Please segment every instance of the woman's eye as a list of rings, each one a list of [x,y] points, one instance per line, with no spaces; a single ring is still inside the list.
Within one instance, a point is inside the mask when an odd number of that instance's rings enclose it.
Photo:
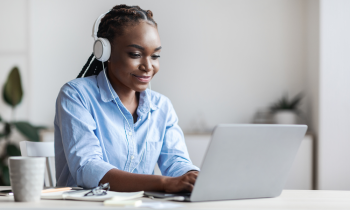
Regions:
[[[160,55],[153,55],[152,57],[153,59],[157,59],[160,58]]]
[[[141,56],[140,54],[136,53],[129,53],[130,56],[133,57],[137,58]]]

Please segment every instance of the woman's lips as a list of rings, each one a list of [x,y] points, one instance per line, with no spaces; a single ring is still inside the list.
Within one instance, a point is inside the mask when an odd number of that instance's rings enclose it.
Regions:
[[[141,82],[149,82],[151,80],[151,76],[140,76],[132,74],[132,76],[133,76],[139,80]]]

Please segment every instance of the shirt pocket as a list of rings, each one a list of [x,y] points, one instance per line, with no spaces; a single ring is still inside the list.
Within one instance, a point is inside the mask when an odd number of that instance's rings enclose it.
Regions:
[[[152,166],[152,170],[151,173],[153,171],[154,167],[157,162],[163,145],[163,141],[161,136],[159,132],[157,131],[151,133],[150,134],[147,141],[147,157],[149,161],[150,165],[151,168]]]
[[[145,165],[144,172],[146,174],[152,174],[153,171],[155,166],[156,166],[162,147],[162,141],[148,141],[147,144],[147,149],[146,156],[147,160]]]
[[[155,129],[151,129],[153,130],[149,130],[149,133],[147,139],[148,137],[147,141],[150,142],[162,142],[162,135],[161,135],[159,130]]]
[[[162,138],[159,131],[151,131],[151,129],[147,140],[147,149],[146,156],[147,160],[145,165],[144,172],[146,174],[152,174],[152,173],[154,170],[155,165],[156,165],[162,148],[163,142]]]

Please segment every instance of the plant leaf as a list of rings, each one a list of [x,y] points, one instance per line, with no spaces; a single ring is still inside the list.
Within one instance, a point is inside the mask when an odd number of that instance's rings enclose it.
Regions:
[[[3,166],[2,169],[2,179],[4,183],[6,186],[10,186],[10,181],[9,170],[8,166]]]
[[[6,151],[8,156],[21,156],[21,153],[17,146],[13,144],[7,144],[6,147]]]
[[[20,132],[31,141],[38,142],[39,142],[39,133],[38,135],[39,129],[30,124],[31,123],[25,122],[16,122],[14,123],[13,123]]]
[[[5,122],[4,128],[2,133],[0,133],[0,138],[6,137],[10,134],[8,132],[12,130],[9,130],[10,127],[8,123]],[[1,116],[0,118],[0,123],[1,121]]]
[[[48,127],[42,126],[34,126],[37,130],[46,129]]]
[[[9,123],[5,123],[3,134],[6,138],[8,135],[10,135],[11,131],[11,125]]]
[[[292,109],[296,110],[297,108],[297,107],[301,101],[302,97],[303,99],[303,95],[304,94],[300,93],[297,95],[291,100],[290,105],[292,108]]]
[[[14,108],[16,106],[21,102],[23,95],[23,93],[21,81],[19,70],[17,67],[14,67],[11,71],[8,77],[3,89],[3,98],[5,102],[9,105]]]
[[[9,167],[2,164],[0,165],[1,175],[3,177],[0,177],[1,178],[4,185],[6,186],[10,186],[11,184],[10,182],[10,178]]]
[[[303,97],[302,93],[299,93],[298,95],[294,97],[291,101],[288,100],[288,96],[287,94],[283,95],[281,99],[278,100],[278,102],[273,104],[270,108],[271,111],[284,110],[291,110],[296,111],[298,107],[300,102]]]
[[[0,181],[0,185],[6,186],[10,186],[9,170],[8,166],[4,164],[2,163],[4,162],[0,162],[0,168],[1,174],[0,179],[1,179]]]

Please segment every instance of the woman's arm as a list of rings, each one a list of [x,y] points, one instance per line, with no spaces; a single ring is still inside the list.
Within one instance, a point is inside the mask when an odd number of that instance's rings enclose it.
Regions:
[[[96,187],[105,174],[113,168],[117,168],[115,166],[108,163],[104,158],[105,152],[101,146],[101,142],[97,137],[94,132],[96,128],[96,123],[88,108],[88,102],[81,91],[77,89],[75,83],[70,83],[63,86],[57,99],[55,123],[55,144],[56,174],[59,186],[80,186],[86,188],[91,188]],[[70,177],[74,179],[75,183],[70,180]],[[63,170],[68,167],[69,171]]]
[[[167,99],[166,106],[168,107],[167,112],[166,127],[164,135],[163,143],[158,161],[158,165],[163,175],[177,177],[187,173],[187,172],[195,170],[195,171],[199,171],[199,168],[193,165],[190,159],[185,142],[183,133],[181,129],[178,124],[178,118],[174,109],[169,99]]]
[[[176,177],[169,177],[165,176],[153,175],[135,174],[116,169],[112,169],[107,172],[103,178],[102,178],[100,183],[109,183],[112,191],[118,191],[126,192],[141,191],[162,191],[171,193],[184,191],[191,192],[198,174],[198,171],[190,171],[182,176]]]

